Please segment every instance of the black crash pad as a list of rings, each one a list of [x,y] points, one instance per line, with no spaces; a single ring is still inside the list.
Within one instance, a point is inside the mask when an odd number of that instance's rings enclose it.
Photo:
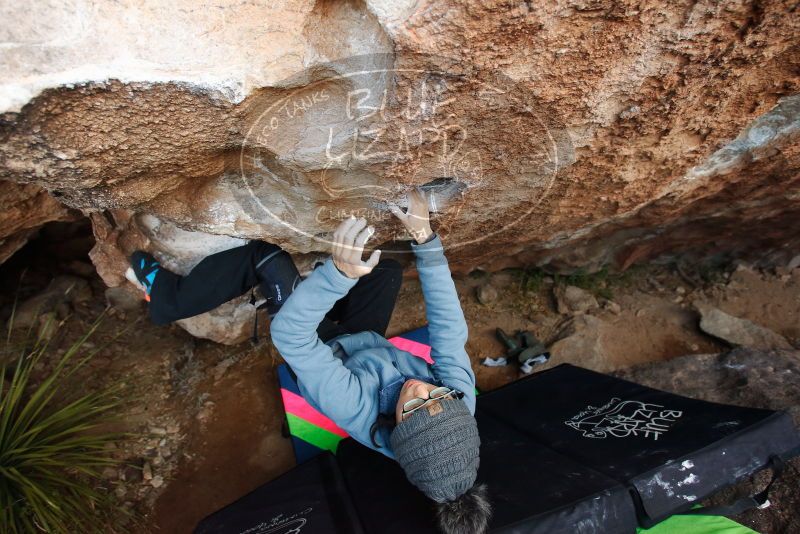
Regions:
[[[573,533],[578,532],[633,533],[637,524],[647,526],[690,508],[694,503],[766,466],[772,454],[787,458],[800,446],[800,438],[787,413],[737,407],[686,398],[565,364],[479,396],[476,415],[482,442],[478,482],[487,483],[494,507],[491,533]],[[298,467],[204,520],[197,528],[198,533],[265,534],[359,532],[374,533],[435,532],[432,505],[408,483],[397,463],[349,439],[341,441],[336,459],[328,453]]]
[[[228,506],[204,519],[194,531],[198,534],[222,533],[253,534],[300,534],[319,533],[342,534],[359,534],[363,532],[342,479],[335,457],[327,452],[295,468],[278,478],[262,486]]]
[[[675,513],[687,510],[698,501],[766,466],[772,454],[782,455],[799,446],[800,439],[788,413],[726,405],[693,399],[661,391],[570,365],[562,365],[513,383],[481,397],[480,404],[482,410],[556,452],[632,488],[642,526],[649,526]]]

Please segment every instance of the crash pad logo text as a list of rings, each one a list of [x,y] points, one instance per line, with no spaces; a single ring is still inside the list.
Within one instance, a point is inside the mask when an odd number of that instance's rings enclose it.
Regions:
[[[641,436],[657,440],[664,433],[683,415],[682,411],[667,409],[661,405],[636,401],[624,401],[618,398],[612,398],[609,402],[599,407],[590,406],[564,423],[568,426],[583,433],[583,437],[598,439],[604,439],[608,437],[623,438],[631,436]]]

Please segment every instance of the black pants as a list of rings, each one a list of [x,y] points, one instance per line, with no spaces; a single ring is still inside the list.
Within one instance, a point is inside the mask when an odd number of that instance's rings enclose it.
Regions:
[[[154,281],[149,309],[151,320],[157,324],[164,324],[201,314],[246,293],[261,282],[257,267],[262,260],[280,249],[275,245],[259,241],[252,241],[246,245],[207,256],[184,277],[161,268]],[[386,259],[380,261],[370,274],[361,277],[348,294],[338,301],[326,315],[316,332],[324,342],[340,334],[372,330],[384,336],[390,319],[402,281],[402,268],[396,260]],[[291,287],[291,280],[284,285]]]
[[[181,276],[161,268],[156,276],[151,292],[149,310],[152,321],[157,324],[166,324],[177,320],[194,316],[211,310],[224,303],[242,295],[259,283],[256,266],[264,257],[280,249],[274,245],[259,241],[251,241],[247,245],[223,251],[206,257],[185,276]]]

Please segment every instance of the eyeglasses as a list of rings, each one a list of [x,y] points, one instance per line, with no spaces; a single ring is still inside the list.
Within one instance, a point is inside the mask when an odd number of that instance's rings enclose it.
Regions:
[[[430,392],[428,399],[418,398],[411,399],[403,404],[403,410],[400,419],[405,420],[408,415],[421,408],[428,405],[434,401],[449,398],[462,398],[464,394],[461,392],[452,388],[446,387],[437,387]]]

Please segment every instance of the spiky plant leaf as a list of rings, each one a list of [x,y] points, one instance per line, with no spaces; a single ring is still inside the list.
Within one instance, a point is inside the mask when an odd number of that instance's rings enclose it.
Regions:
[[[35,383],[32,379],[33,370],[47,352],[48,340],[40,338],[17,357],[9,383],[0,378],[0,532],[13,534],[34,532],[69,533],[107,532],[113,504],[111,496],[97,488],[101,469],[117,464],[108,454],[107,445],[121,439],[121,435],[98,431],[111,421],[113,410],[119,406],[119,387],[88,393],[72,399],[65,398],[62,388],[66,380],[87,362],[95,353],[77,359],[82,345],[99,325],[99,320],[57,360],[48,375]],[[0,369],[0,377],[7,377],[8,366],[4,364]]]

